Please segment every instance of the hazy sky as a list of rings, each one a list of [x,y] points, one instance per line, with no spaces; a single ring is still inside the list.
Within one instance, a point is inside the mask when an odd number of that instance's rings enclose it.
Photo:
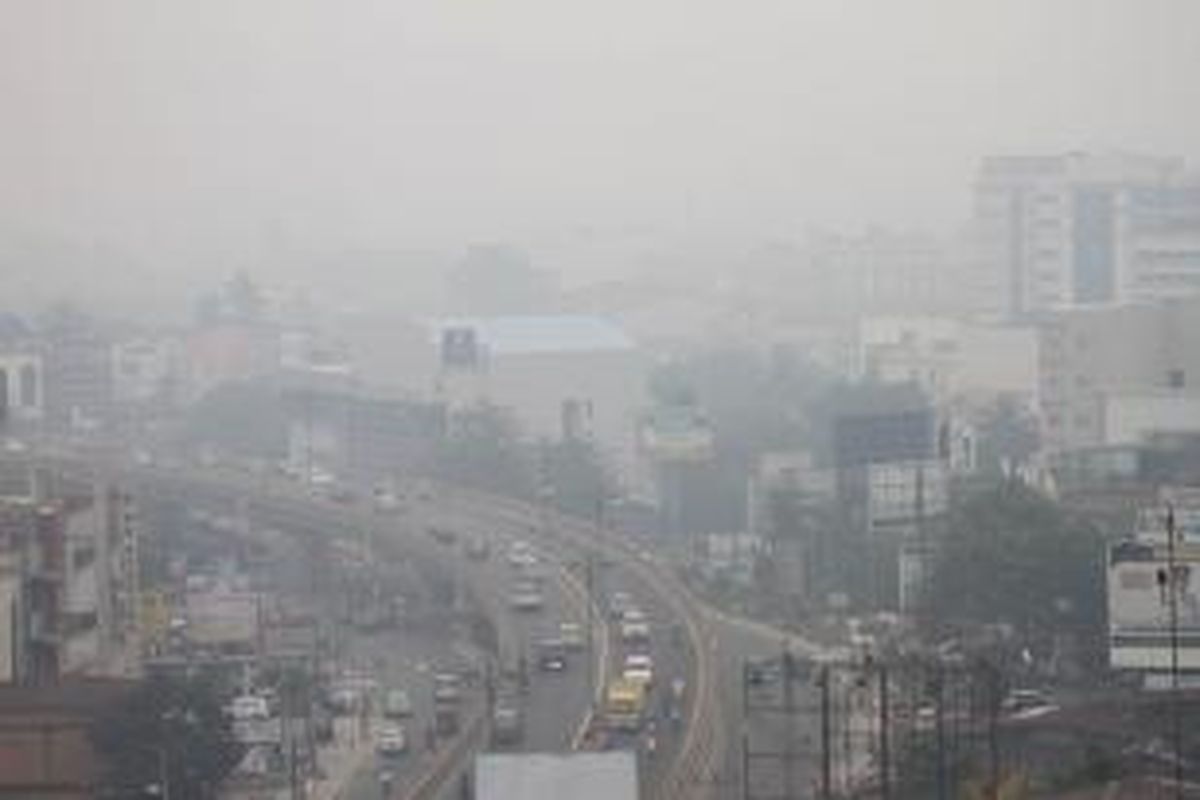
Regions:
[[[966,187],[977,156],[996,151],[1122,148],[1180,154],[1200,161],[1200,2],[1190,0],[376,0],[0,0],[0,225],[103,239],[168,262],[182,252],[344,245],[450,247],[472,240],[505,239],[533,243],[626,232],[743,238],[799,236],[807,225],[952,225],[966,213]]]

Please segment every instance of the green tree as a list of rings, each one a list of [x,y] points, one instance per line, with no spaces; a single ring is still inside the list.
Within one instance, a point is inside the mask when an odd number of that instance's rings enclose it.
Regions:
[[[1017,401],[1007,397],[1002,397],[984,411],[977,425],[978,439],[977,462],[981,471],[1002,472],[1026,464],[1039,447],[1039,436],[1037,423],[1029,411]]]
[[[1104,540],[1095,528],[1072,516],[1047,497],[1016,481],[1006,480],[987,488],[968,491],[951,506],[949,522],[926,594],[927,610],[931,619],[942,622],[1007,623],[1036,641],[1048,633],[1094,631],[1102,624],[1104,603]]]
[[[510,412],[493,405],[481,404],[471,408],[453,411],[448,418],[443,436],[436,446],[433,457],[432,472],[438,477],[451,482],[486,490],[526,497],[532,494],[534,479],[534,467],[529,449],[521,442],[519,427]]]
[[[169,795],[174,800],[205,800],[216,796],[221,782],[241,758],[242,748],[233,738],[230,722],[222,707],[218,687],[211,680],[154,676],[140,683],[122,700],[95,722],[90,732],[92,742],[106,767],[103,780],[103,796],[126,798]]]
[[[562,510],[581,516],[592,517],[612,491],[611,482],[598,452],[590,442],[577,439],[570,439],[558,442],[541,442],[538,447],[539,470],[549,482],[555,504]]]

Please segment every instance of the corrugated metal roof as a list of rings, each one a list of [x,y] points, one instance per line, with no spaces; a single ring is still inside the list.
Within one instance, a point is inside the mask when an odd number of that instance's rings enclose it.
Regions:
[[[437,327],[438,332],[451,328],[472,328],[480,341],[492,355],[618,351],[634,349],[635,344],[631,337],[613,321],[601,317],[574,315],[552,315],[548,316],[518,316],[449,318],[441,320]]]
[[[475,783],[477,800],[629,800],[636,800],[638,795],[635,757],[631,752],[608,752],[604,753],[546,754],[482,754],[475,760]]]

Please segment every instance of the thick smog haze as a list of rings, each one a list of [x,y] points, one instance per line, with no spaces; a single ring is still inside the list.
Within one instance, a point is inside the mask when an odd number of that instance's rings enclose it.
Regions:
[[[873,800],[1200,799],[1200,0],[0,0],[0,797],[238,800]]]
[[[407,247],[453,254],[474,241],[509,241],[563,261],[545,266],[569,274],[588,259],[571,254],[608,239],[634,250],[660,245],[699,247],[799,238],[808,227],[852,229],[872,224],[945,230],[966,217],[971,170],[985,153],[1095,149],[1200,156],[1200,5],[1185,1],[866,2],[774,0],[750,3],[619,0],[587,4],[546,0],[364,0],[351,4],[283,1],[179,3],[6,0],[0,32],[0,101],[3,105],[0,202],[7,235],[46,237],[108,247],[163,274],[201,264],[272,270],[293,251]]]

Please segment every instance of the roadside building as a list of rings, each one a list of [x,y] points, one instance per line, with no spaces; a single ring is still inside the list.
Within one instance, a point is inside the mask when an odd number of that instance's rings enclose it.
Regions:
[[[132,414],[144,413],[149,410],[164,410],[172,408],[182,401],[185,377],[184,360],[184,341],[180,335],[154,333],[118,339],[112,346],[113,395],[122,410]]]
[[[1142,507],[1130,536],[1109,546],[1107,569],[1109,644],[1109,661],[1112,668],[1140,673],[1148,688],[1168,686],[1173,644],[1180,668],[1186,673],[1189,684],[1200,682],[1200,490],[1169,488],[1161,491],[1157,501]],[[1175,530],[1175,573],[1169,572],[1168,507],[1172,507]],[[1175,628],[1172,632],[1172,591],[1175,595]]]
[[[192,402],[223,383],[245,381],[275,374],[280,365],[280,342],[277,330],[267,323],[235,320],[215,320],[194,330],[188,338],[185,351],[187,383],[185,396]]]
[[[94,722],[123,697],[131,685],[123,681],[90,680],[67,682],[50,687],[0,686],[0,798],[61,798],[65,800],[85,800],[96,797],[103,774],[103,764],[92,745],[89,732]]]
[[[860,577],[870,605],[884,609],[905,609],[930,566],[937,529],[946,511],[946,487],[951,449],[950,426],[927,396],[915,383],[866,385],[841,392],[833,404],[828,461],[836,476],[838,503],[845,509],[849,531],[864,536]]]
[[[30,475],[23,485],[28,494],[18,496],[20,488],[14,481],[12,494],[0,501],[0,681],[28,685],[48,685],[68,676],[104,676],[128,674],[135,666],[131,653],[136,651],[136,521],[129,497],[111,486],[72,485],[52,475]],[[8,464],[7,471],[20,471]]]
[[[517,316],[443,319],[434,328],[434,343],[439,356],[433,394],[452,408],[488,403],[512,410],[528,436],[554,441],[576,439],[590,441],[613,467],[619,480],[628,486],[636,472],[638,418],[644,404],[649,362],[635,341],[617,325],[601,317],[565,316]]]
[[[111,358],[111,344],[104,332],[93,326],[67,326],[49,331],[41,338],[45,419],[50,429],[60,433],[95,430],[110,424],[113,407],[113,380]]]
[[[1155,302],[1057,311],[1047,315],[1039,325],[1038,391],[1045,446],[1053,454],[1085,448],[1133,444],[1154,433],[1200,431],[1200,350],[1194,346],[1200,339],[1200,296]]]
[[[438,409],[429,401],[373,388],[368,392],[350,382],[331,376],[298,378],[293,374],[281,389],[287,416],[287,461],[298,471],[326,470],[339,477],[359,479],[375,484],[411,474],[428,462],[427,455],[441,419]]]

